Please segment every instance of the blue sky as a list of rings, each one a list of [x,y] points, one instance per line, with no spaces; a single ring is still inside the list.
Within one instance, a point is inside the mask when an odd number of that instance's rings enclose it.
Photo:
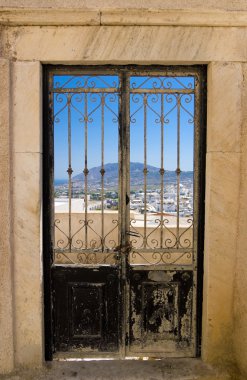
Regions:
[[[55,120],[54,125],[55,179],[62,179],[67,178],[68,158],[68,120],[67,93],[63,94],[54,94],[54,110]],[[71,111],[72,145],[72,160],[73,176],[81,173],[84,168],[84,132],[85,124],[83,119],[85,102],[85,94],[73,94]],[[161,126],[159,116],[161,112],[161,95],[149,95],[147,111],[147,163],[160,168],[161,146],[160,138],[161,134]],[[180,137],[181,141],[180,153],[181,157],[181,170],[193,170],[193,143],[194,125],[190,114],[194,114],[194,95],[183,95],[181,99],[180,123],[181,133]],[[166,170],[175,170],[177,166],[176,160],[177,138],[177,117],[176,94],[167,96],[165,94],[163,104],[165,117],[164,132],[164,166]],[[118,162],[118,124],[117,120],[118,110],[118,95],[108,94],[105,97],[104,118],[104,142],[105,146],[104,153],[104,163]],[[88,94],[88,112],[90,116],[88,124],[88,168],[101,165],[101,116],[102,109],[100,105],[100,94]],[[144,140],[143,133],[144,117],[143,94],[130,95],[130,116],[132,115],[130,126],[130,160],[134,162],[144,162]],[[108,86],[118,86],[118,77],[109,76],[100,78],[104,80],[92,78],[87,82],[87,86],[104,88]],[[153,79],[149,80],[145,77],[139,78],[133,77],[130,83],[131,87],[149,88],[161,85],[160,79]],[[61,76],[54,79],[55,86],[74,87],[82,87],[85,83],[85,77],[73,79],[66,84],[69,77]],[[171,78],[166,78],[162,84],[166,86],[181,88],[190,84],[194,85],[193,78],[179,78],[179,82]]]

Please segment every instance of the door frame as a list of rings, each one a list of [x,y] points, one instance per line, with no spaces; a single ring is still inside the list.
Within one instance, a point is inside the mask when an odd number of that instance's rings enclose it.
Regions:
[[[198,154],[198,192],[201,196],[196,200],[198,213],[197,244],[197,283],[196,332],[196,356],[200,356],[201,352],[202,318],[203,286],[203,263],[204,241],[205,198],[205,180],[206,158],[206,79],[207,65],[184,66],[150,65],[146,66],[140,65],[101,65],[79,66],[53,65],[43,65],[43,155],[42,176],[43,200],[42,204],[43,244],[44,291],[44,324],[45,346],[45,360],[49,361],[53,359],[53,343],[52,286],[51,271],[52,257],[49,252],[52,252],[52,223],[53,207],[51,194],[53,190],[53,175],[52,170],[54,162],[53,151],[53,130],[49,128],[51,121],[51,116],[49,112],[48,80],[50,71],[54,70],[65,71],[72,68],[79,71],[82,67],[85,70],[124,70],[142,71],[149,70],[183,72],[196,74],[200,79],[200,89],[198,103],[198,112],[200,116],[200,125],[201,127]],[[124,323],[124,302],[121,311],[122,314],[121,323]],[[121,338],[124,339],[124,333]],[[124,123],[124,119],[120,122]],[[126,108],[128,106],[126,101]]]

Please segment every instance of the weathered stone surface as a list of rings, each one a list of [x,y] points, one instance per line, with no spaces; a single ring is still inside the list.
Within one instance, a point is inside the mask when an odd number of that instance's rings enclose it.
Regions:
[[[21,372],[12,377],[8,377],[6,380],[37,380],[55,380],[59,379],[64,380],[78,379],[97,380],[172,380],[231,380],[230,375],[224,371],[219,371],[212,368],[204,363],[199,359],[168,359],[164,360],[137,361],[135,360],[121,361],[117,360],[111,361],[96,361],[77,363],[79,362],[55,362],[47,365],[41,370]]]
[[[71,25],[100,25],[100,12],[95,10],[84,10],[68,9],[66,10],[62,9],[58,10],[48,9],[39,9],[34,11],[30,9],[9,9],[2,12],[0,7],[0,24],[5,25]]]
[[[42,131],[40,127],[41,125],[42,114],[41,103],[42,96],[41,89],[41,66],[39,62],[17,62],[13,64],[12,88],[13,94],[13,114],[12,118],[14,134],[13,135],[14,152],[41,152],[41,137]]]
[[[14,176],[13,185],[14,231],[14,251],[15,253],[14,266],[15,319],[15,355],[16,365],[31,366],[36,366],[42,364],[43,354],[42,305],[42,282],[41,247],[40,243],[41,229],[40,223],[41,209],[41,184],[40,180],[41,166],[41,155],[38,153],[15,153],[13,172]]]
[[[198,9],[209,9],[236,10],[240,11],[247,10],[247,5],[245,0],[236,0],[232,1],[226,0],[222,0],[216,3],[214,0],[207,0],[206,4],[204,0],[175,0],[171,2],[170,0],[149,0],[141,0],[143,1],[135,0],[104,0],[103,4],[104,8],[116,9],[117,8],[150,8],[151,5],[152,8],[165,9],[181,9],[185,8],[187,9],[191,8]],[[1,0],[0,7],[11,7],[52,8],[94,8],[98,9],[102,7],[102,0],[53,0],[52,2],[49,0],[41,0],[37,2],[36,0]]]
[[[228,153],[214,152],[207,154],[206,171],[206,192],[205,239],[204,262],[204,292],[205,296],[203,300],[203,358],[207,361],[213,362],[216,364],[223,364],[233,359],[233,303],[235,262],[237,238],[239,187],[240,153]]]
[[[210,63],[208,71],[208,111],[207,122],[208,126],[207,133],[207,151],[236,152],[240,152],[240,143],[241,121],[242,116],[241,109],[242,105],[241,100],[242,72],[242,65],[239,63]]]
[[[168,10],[156,9],[146,9],[142,10],[138,9],[111,10],[107,11],[102,9],[101,13],[100,24],[103,25],[173,25],[196,26],[247,26],[247,13],[243,12],[231,12],[207,10],[183,10],[185,9],[178,10],[172,9]]]
[[[174,9],[144,8],[139,6],[138,8],[124,8],[106,9],[103,2],[98,10],[77,8],[59,8],[55,9],[38,7],[34,8],[21,8],[23,7],[8,8],[1,11],[0,6],[0,24],[9,26],[16,25],[109,25],[148,25],[205,26],[247,26],[247,12],[229,11],[216,9]]]
[[[17,27],[10,28],[3,33],[5,44],[4,54],[19,60],[35,60],[52,63],[83,64],[126,63],[159,64],[200,63],[214,61],[245,61],[247,57],[247,29],[243,28],[198,27],[175,27],[155,26],[151,27],[145,26],[119,26],[57,27],[48,26],[46,27]]]
[[[235,323],[234,328],[235,339],[234,344],[236,360],[246,378],[247,376],[247,369],[246,365],[247,359],[247,300],[246,296],[247,292],[247,277],[246,273],[247,263],[246,245],[247,235],[247,64],[243,64],[244,80],[242,104],[243,106],[243,118],[241,138],[241,159],[240,182],[239,212],[238,229],[238,239],[237,260],[235,276],[235,285],[236,287],[234,297],[234,319]]]
[[[0,84],[0,373],[4,373],[13,370],[14,361],[13,342],[13,333],[12,286],[12,269],[11,242],[12,238],[11,233],[11,213],[10,190],[10,163],[9,140],[10,133],[9,130],[9,113],[10,91],[10,79],[9,62],[0,58],[0,75],[1,79]]]

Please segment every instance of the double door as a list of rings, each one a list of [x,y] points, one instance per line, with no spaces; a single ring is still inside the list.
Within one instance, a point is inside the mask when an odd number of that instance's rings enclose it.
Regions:
[[[116,358],[137,357],[196,356],[199,350],[200,330],[200,291],[203,231],[204,125],[204,69],[198,66],[186,68],[176,67],[61,67],[48,66],[45,70],[44,102],[45,108],[44,135],[44,179],[49,178],[44,184],[44,227],[46,342],[47,357],[109,357]]]

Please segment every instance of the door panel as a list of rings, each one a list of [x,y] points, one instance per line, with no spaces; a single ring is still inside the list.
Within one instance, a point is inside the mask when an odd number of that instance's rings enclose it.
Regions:
[[[118,253],[119,229],[118,200],[118,173],[119,97],[120,85],[119,76],[111,71],[100,73],[92,71],[75,70],[70,73],[57,70],[50,77],[50,100],[51,126],[54,135],[53,148],[54,152],[53,179],[53,245],[52,254],[53,258],[52,273],[54,315],[54,347],[56,352],[68,352],[96,355],[104,353],[117,353],[119,345],[119,312],[120,298]],[[116,181],[111,183],[111,175],[115,175]],[[111,164],[109,157],[115,161]]]
[[[175,351],[177,356],[193,356],[192,323],[193,283],[193,273],[189,271],[183,272],[182,271],[146,270],[132,270],[130,276],[130,341],[129,354],[136,355],[156,356],[169,355],[174,356]]]
[[[198,155],[199,140],[198,127],[198,78],[190,73],[177,75],[172,71],[165,74],[161,72],[140,72],[130,77],[129,97],[130,101],[130,166],[135,159],[140,163],[134,172],[130,170],[130,202],[129,219],[131,248],[127,255],[130,268],[129,297],[129,355],[164,356],[195,356],[195,320],[193,316],[196,300],[195,280],[197,276],[197,238],[195,233],[197,228],[197,216],[198,183],[195,175],[198,171],[199,164]],[[141,141],[138,149],[135,143],[138,137]],[[132,237],[131,232],[139,235]]]
[[[49,358],[53,355],[60,357],[166,357],[197,356],[200,338],[200,325],[199,318],[201,307],[200,293],[203,249],[204,183],[205,139],[204,105],[205,97],[205,69],[199,66],[187,67],[79,67],[47,66],[46,73],[44,104],[46,108],[44,128],[44,175],[49,174],[48,182],[44,186],[44,239],[46,276],[48,280],[45,284],[46,303],[46,336],[51,340]]]
[[[97,354],[103,352],[117,352],[118,348],[118,335],[119,313],[118,309],[120,293],[119,291],[118,268],[70,268],[57,266],[52,269],[54,288],[53,292],[54,302],[55,340],[55,347],[56,351],[65,351],[84,352]]]

